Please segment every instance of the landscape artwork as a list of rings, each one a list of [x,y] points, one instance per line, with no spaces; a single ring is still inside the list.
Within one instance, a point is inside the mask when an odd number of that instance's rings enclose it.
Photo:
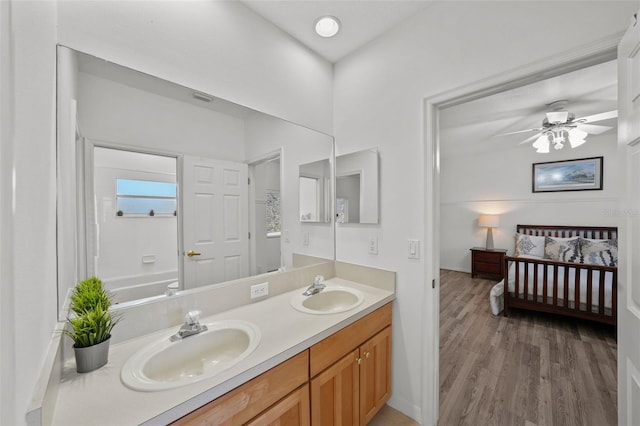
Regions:
[[[532,191],[535,192],[575,191],[588,190],[602,190],[603,157],[594,157],[574,160],[539,163],[534,163],[532,167]]]

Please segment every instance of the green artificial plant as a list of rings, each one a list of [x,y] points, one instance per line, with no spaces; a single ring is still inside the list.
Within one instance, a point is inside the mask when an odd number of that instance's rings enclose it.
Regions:
[[[109,309],[112,304],[112,298],[108,291],[105,290],[100,279],[96,277],[91,277],[79,282],[73,290],[70,299],[70,309],[73,314],[68,320],[70,327],[63,332],[73,340],[75,348],[82,348],[96,345],[109,339],[111,335],[111,331],[119,320]]]

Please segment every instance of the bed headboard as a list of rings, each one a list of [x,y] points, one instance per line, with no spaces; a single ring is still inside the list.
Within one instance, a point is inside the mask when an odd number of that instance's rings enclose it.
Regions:
[[[543,225],[523,225],[517,224],[517,232],[522,234],[538,236],[547,236],[559,238],[567,238],[576,236],[580,236],[584,238],[597,239],[617,239],[617,227],[578,226],[565,226]]]

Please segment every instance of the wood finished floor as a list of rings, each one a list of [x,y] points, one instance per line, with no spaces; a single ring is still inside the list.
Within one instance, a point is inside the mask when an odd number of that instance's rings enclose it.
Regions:
[[[489,301],[489,292],[495,281],[473,278],[467,273],[441,270],[440,327],[440,426],[459,425],[582,425],[604,426],[617,424],[617,369],[616,365],[617,349],[615,328],[591,322],[540,313],[512,310],[509,318],[491,315]]]

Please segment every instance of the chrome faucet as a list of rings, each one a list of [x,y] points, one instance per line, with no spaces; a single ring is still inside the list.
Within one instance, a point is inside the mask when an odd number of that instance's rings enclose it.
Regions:
[[[305,296],[309,296],[314,295],[321,292],[326,286],[323,282],[324,281],[324,277],[320,275],[317,275],[314,279],[314,281],[306,290],[303,294]]]
[[[207,326],[199,324],[199,318],[202,312],[198,310],[194,310],[188,312],[185,316],[185,321],[176,334],[171,336],[170,339],[172,341],[177,341],[182,339],[202,332],[207,330]]]

